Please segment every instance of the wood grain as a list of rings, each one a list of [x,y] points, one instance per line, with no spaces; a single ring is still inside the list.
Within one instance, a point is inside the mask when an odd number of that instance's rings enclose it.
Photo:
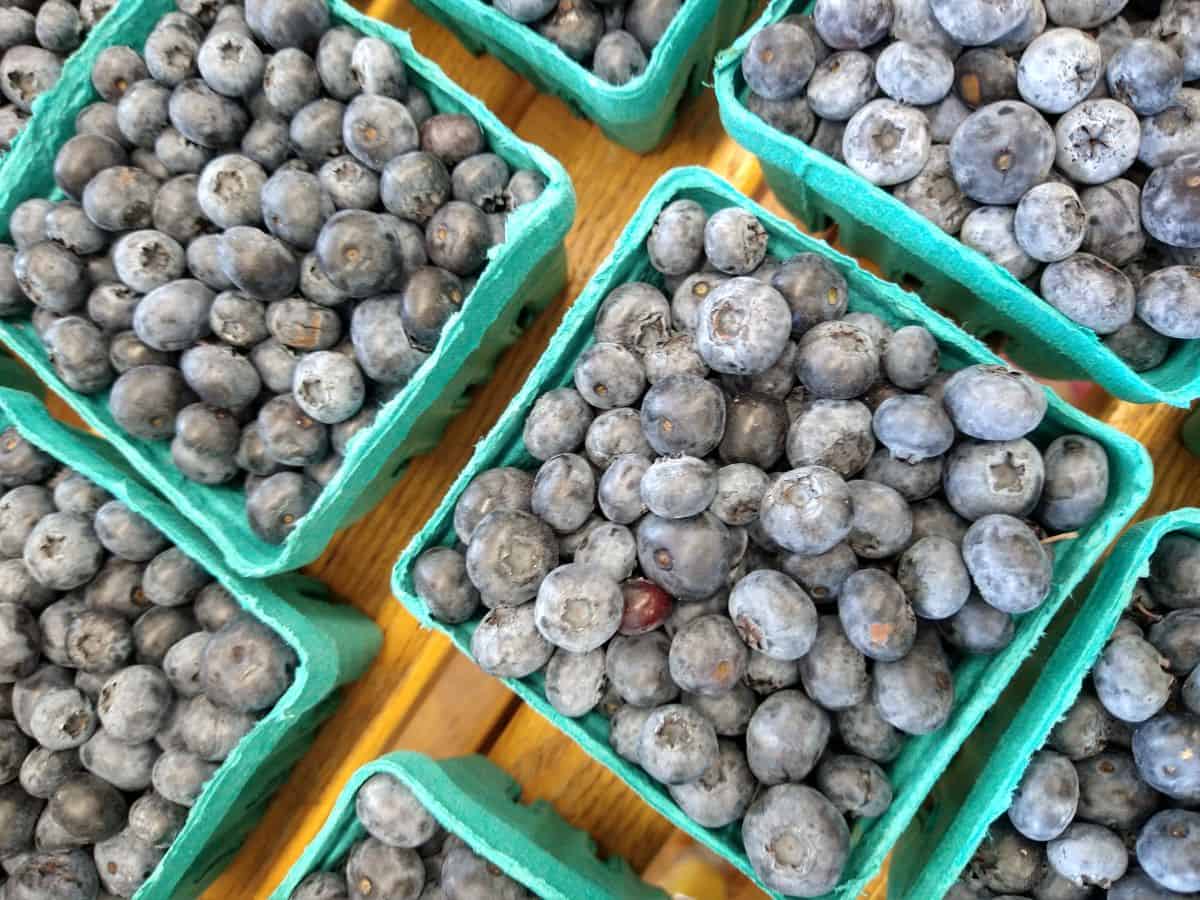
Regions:
[[[623,855],[651,881],[691,893],[700,900],[745,900],[764,896],[744,878],[677,831],[614,776],[461,655],[444,638],[422,631],[391,597],[389,581],[393,561],[427,517],[537,359],[570,301],[580,292],[651,184],[676,165],[705,165],[777,213],[786,214],[766,188],[756,162],[723,133],[711,91],[688,102],[666,147],[641,158],[606,140],[595,126],[572,116],[561,102],[538,92],[491,57],[473,58],[451,35],[405,2],[378,0],[367,12],[409,30],[417,49],[434,60],[524,138],[542,146],[563,163],[575,183],[579,213],[567,240],[570,264],[568,289],[501,359],[493,379],[476,391],[468,409],[453,422],[436,454],[414,460],[407,474],[365,519],[338,535],[324,555],[307,570],[327,582],[338,596],[377,620],[386,635],[380,657],[364,677],[346,690],[343,703],[274,800],[267,815],[222,877],[205,894],[209,900],[266,897],[320,826],[343,784],[357,767],[391,748],[421,750],[440,757],[482,751],[521,782],[526,799],[548,798],[568,821],[591,832],[604,852]],[[1200,501],[1194,461],[1177,440],[1185,411],[1132,406],[1092,392],[1085,399],[1087,408],[1149,447],[1159,476],[1146,516]],[[880,878],[864,896],[882,900],[885,888]]]

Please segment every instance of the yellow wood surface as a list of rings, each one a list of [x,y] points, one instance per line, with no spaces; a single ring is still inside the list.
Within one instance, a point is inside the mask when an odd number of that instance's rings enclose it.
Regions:
[[[578,195],[578,218],[567,240],[570,265],[568,290],[501,359],[493,379],[476,392],[468,409],[452,423],[437,453],[415,460],[404,478],[367,518],[339,535],[309,572],[325,580],[338,596],[373,618],[386,633],[380,657],[364,677],[345,692],[344,701],[273,802],[268,813],[229,868],[206,894],[207,900],[266,897],[319,828],[346,780],[360,766],[390,749],[420,750],[440,758],[478,751],[520,780],[527,799],[549,798],[568,822],[592,833],[604,853],[623,855],[650,880],[688,891],[700,900],[737,900],[763,896],[747,880],[705,854],[602,767],[492,679],[482,674],[442,637],[422,631],[392,598],[388,582],[393,562],[427,517],[537,359],[569,303],[576,297],[649,187],[670,167],[693,164],[706,166],[773,210],[784,212],[765,186],[757,163],[722,132],[712,91],[688,102],[669,142],[656,153],[641,158],[606,140],[595,126],[572,116],[561,102],[540,93],[493,58],[472,58],[453,36],[402,0],[378,0],[368,12],[411,31],[415,46],[486,103],[509,126],[559,159],[570,173]],[[1156,489],[1144,516],[1200,501],[1193,473],[1196,463],[1177,440],[1184,412],[1161,407],[1136,407],[1093,393],[1083,399],[1089,409],[1142,441],[1152,452],[1158,473]],[[881,879],[863,896],[884,898]]]

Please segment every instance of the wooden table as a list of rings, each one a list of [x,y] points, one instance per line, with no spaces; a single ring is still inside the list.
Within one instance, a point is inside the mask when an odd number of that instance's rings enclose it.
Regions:
[[[404,478],[367,518],[337,536],[324,556],[307,570],[328,583],[337,595],[372,617],[386,633],[382,650],[374,666],[344,694],[344,702],[274,800],[267,815],[232,864],[205,896],[214,900],[266,898],[318,829],[353,770],[392,749],[417,750],[441,758],[475,752],[486,755],[522,783],[526,799],[547,798],[570,823],[591,833],[605,853],[622,855],[650,880],[684,889],[679,880],[684,861],[701,857],[699,850],[614,776],[457,651],[442,636],[424,632],[390,595],[389,576],[395,559],[428,516],[533,365],[566,308],[583,287],[650,186],[671,167],[690,164],[706,166],[776,212],[784,212],[765,186],[757,162],[724,134],[711,90],[687,103],[668,145],[642,158],[606,140],[594,125],[572,116],[562,102],[542,94],[491,57],[474,58],[447,32],[402,0],[379,0],[367,11],[411,32],[416,47],[487,104],[518,135],[545,148],[569,170],[578,195],[578,218],[567,239],[570,266],[568,290],[501,359],[495,375],[448,430],[437,453],[415,460]],[[1084,398],[1088,410],[1140,440],[1152,453],[1157,472],[1156,490],[1142,514],[1148,516],[1200,501],[1194,461],[1177,438],[1186,411],[1124,404],[1093,391]],[[745,878],[712,860],[711,876],[698,887],[687,888],[703,900],[763,897]],[[865,895],[884,897],[881,878]]]

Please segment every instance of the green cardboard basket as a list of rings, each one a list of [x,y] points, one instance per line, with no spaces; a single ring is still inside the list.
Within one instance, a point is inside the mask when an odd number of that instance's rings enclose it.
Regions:
[[[426,89],[439,109],[469,113],[480,123],[494,150],[515,168],[535,168],[550,181],[542,197],[510,215],[507,241],[491,251],[488,265],[461,311],[447,324],[436,349],[407,386],[380,411],[374,427],[352,441],[341,468],[283,544],[275,545],[261,539],[249,528],[241,485],[205,486],[187,479],[173,466],[168,442],[139,441],[122,431],[108,411],[107,393],[86,396],[72,391],[56,375],[28,317],[0,320],[0,341],[21,358],[93,428],[120,450],[149,482],[209,536],[234,570],[246,576],[262,577],[298,568],[318,558],[336,531],[369,511],[400,477],[409,459],[434,448],[447,424],[466,405],[468,388],[489,378],[499,356],[566,284],[566,259],[563,241],[575,214],[575,196],[568,177],[560,165],[540,149],[520,140],[479,102],[448,79],[441,69],[416,53],[407,34],[362,15],[342,0],[329,0],[333,21],[389,41],[404,59],[411,81]],[[92,60],[105,47],[120,43],[140,47],[158,19],[176,5],[170,0],[125,0],[94,29],[84,48],[69,59],[59,84],[47,96],[0,174],[0,239],[4,239],[12,208],[29,197],[56,195],[51,169],[58,148],[74,133],[73,122],[78,110],[96,98],[89,74]]]
[[[1148,574],[1150,558],[1164,536],[1179,531],[1200,539],[1200,509],[1186,508],[1137,524],[1120,539],[1073,619],[1063,624],[1064,634],[1021,671],[1028,690],[1003,698],[972,737],[934,791],[927,809],[922,811],[899,842],[889,874],[888,895],[893,900],[923,900],[942,897],[972,857],[993,821],[1004,814],[1032,755],[1042,746],[1054,725],[1072,707],[1087,676],[1125,609],[1138,579]]]
[[[354,680],[365,670],[380,648],[382,634],[372,622],[349,607],[325,602],[324,586],[314,580],[291,574],[271,582],[247,580],[234,575],[198,528],[143,485],[113,449],[101,441],[54,420],[36,398],[26,393],[0,388],[0,429],[12,426],[34,444],[88,478],[156,525],[171,541],[225,586],[244,608],[277,632],[296,653],[299,663],[290,689],[241,741],[209,781],[190,812],[185,825],[152,876],[134,896],[139,900],[184,900],[198,896],[233,857],[264,812],[271,797],[312,742],[319,726],[337,708],[339,686]]]
[[[566,823],[546,800],[523,807],[519,802],[521,787],[516,781],[482,756],[468,756],[439,761],[414,752],[394,752],[371,762],[354,772],[322,828],[271,895],[269,900],[287,900],[298,884],[312,872],[340,868],[354,843],[366,834],[355,815],[355,797],[361,784],[377,772],[392,775],[405,784],[445,829],[463,839],[472,849],[545,900],[668,900],[663,892],[642,882],[621,858],[599,861],[592,838]]]
[[[643,244],[662,207],[679,198],[695,199],[710,212],[734,204],[757,214],[770,235],[770,251],[783,258],[806,250],[820,253],[836,264],[849,283],[851,310],[875,313],[893,325],[922,324],[938,338],[945,369],[998,360],[987,348],[923,305],[918,298],[864,271],[853,261],[758,206],[707,170],[686,167],[666,174],[649,193],[608,257],[570,310],[535,369],[429,521],[399,559],[393,574],[393,593],[424,625],[443,631],[468,655],[475,622],[450,627],[435,621],[414,590],[410,569],[418,556],[433,545],[454,545],[453,510],[458,497],[476,475],[491,466],[514,465],[529,469],[536,465],[523,448],[522,425],[535,400],[545,391],[571,383],[576,358],[592,341],[593,320],[600,304],[612,288],[630,280],[662,282],[647,260]],[[1036,436],[1043,442],[1063,433],[1082,433],[1100,442],[1107,450],[1111,472],[1110,495],[1099,517],[1076,538],[1052,544],[1056,559],[1053,588],[1043,607],[1019,618],[1016,635],[1009,647],[992,657],[970,657],[956,669],[956,704],[949,722],[935,734],[911,738],[889,771],[896,794],[890,810],[878,819],[858,821],[852,831],[852,852],[841,884],[830,896],[846,900],[855,897],[873,876],[960,745],[997,698],[1065,598],[1148,496],[1153,471],[1146,451],[1134,440],[1087,416],[1048,391],[1049,411]],[[597,712],[577,721],[560,716],[546,699],[541,675],[506,682],[510,688],[629,784],[660,813],[753,878],[737,826],[711,831],[694,823],[675,805],[666,790],[638,767],[620,758],[609,746],[607,720]]]
[[[1164,402],[1183,407],[1200,395],[1200,341],[1178,342],[1164,363],[1150,372],[1137,373],[1103,344],[1094,332],[1072,322],[1001,267],[949,235],[879,187],[874,186],[841,163],[797,139],[775,130],[755,115],[743,103],[747,90],[741,71],[742,55],[756,32],[790,14],[810,10],[811,0],[771,0],[761,18],[717,59],[715,81],[722,122],[731,136],[759,159],[767,181],[781,202],[812,230],[821,230],[836,222],[839,242],[857,255],[872,259],[892,281],[914,283],[928,304],[945,311],[973,335],[988,336],[998,333],[1006,336],[1005,354],[1027,369],[1045,377],[1092,380],[1121,399],[1140,403]]]
[[[474,54],[490,53],[535,84],[541,91],[560,97],[575,114],[595,122],[609,139],[638,153],[650,153],[664,140],[674,121],[676,109],[686,94],[698,94],[707,83],[714,54],[732,40],[753,9],[752,0],[686,0],[651,56],[644,74],[623,86],[611,85],[574,60],[530,26],[511,19],[482,0],[413,0],[413,4],[456,34],[465,47]]]

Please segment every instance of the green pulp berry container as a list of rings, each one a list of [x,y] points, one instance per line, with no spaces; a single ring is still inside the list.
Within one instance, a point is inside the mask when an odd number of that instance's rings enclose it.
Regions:
[[[797,139],[776,130],[753,114],[744,103],[748,91],[741,70],[741,59],[754,34],[790,14],[810,11],[811,0],[771,0],[761,18],[716,60],[715,84],[723,125],[734,139],[759,159],[767,181],[781,202],[810,229],[821,230],[836,222],[839,242],[854,254],[873,260],[891,280],[915,286],[927,303],[949,315],[965,329],[978,336],[1005,335],[1005,355],[1040,376],[1093,381],[1121,399],[1142,403],[1164,402],[1183,407],[1200,395],[1200,341],[1176,342],[1165,362],[1153,371],[1137,373],[1106,347],[1094,332],[1071,321],[1001,267],[946,233],[879,187],[874,186],[841,163]]]
[[[575,360],[592,342],[593,322],[600,304],[611,290],[627,281],[663,282],[647,260],[644,243],[662,207],[682,197],[698,201],[709,213],[732,204],[753,212],[768,230],[770,252],[784,259],[800,252],[818,252],[833,262],[846,277],[850,290],[850,310],[874,313],[893,326],[923,324],[939,341],[944,369],[999,361],[985,346],[927,308],[914,296],[864,271],[853,261],[758,206],[707,170],[686,167],[666,174],[651,191],[605,261],[570,310],[535,369],[429,521],[399,559],[393,575],[393,593],[424,625],[446,632],[468,655],[475,622],[450,627],[434,620],[412,586],[411,567],[422,552],[436,545],[454,545],[453,510],[459,496],[475,476],[489,468],[508,465],[534,470],[537,464],[524,450],[522,434],[525,418],[541,393],[572,383]],[[881,818],[857,821],[852,831],[852,853],[834,897],[850,900],[870,881],[951,758],[1007,684],[1065,598],[1145,500],[1152,480],[1152,466],[1140,444],[1078,411],[1048,391],[1049,410],[1035,437],[1042,443],[1067,432],[1087,435],[1105,446],[1111,470],[1110,495],[1099,517],[1075,538],[1054,543],[1055,571],[1052,592],[1040,609],[1020,617],[1011,646],[991,657],[969,657],[955,672],[957,700],[949,722],[935,734],[910,738],[889,772],[896,793],[892,806]],[[607,720],[597,712],[575,721],[559,715],[546,698],[541,674],[506,684],[624,780],[665,817],[754,878],[737,826],[711,831],[692,822],[673,802],[665,788],[610,749]]]
[[[427,91],[438,109],[466,113],[478,120],[493,149],[513,167],[539,170],[550,182],[542,196],[511,214],[505,243],[491,250],[489,263],[461,311],[448,322],[436,349],[408,384],[380,410],[374,426],[351,442],[342,466],[282,545],[267,543],[251,530],[244,508],[244,491],[240,485],[206,486],[186,479],[172,464],[169,443],[138,440],[125,433],[108,413],[108,391],[90,396],[74,392],[56,375],[28,316],[0,320],[0,341],[21,358],[93,428],[117,448],[150,483],[210,537],[236,572],[260,578],[300,567],[319,557],[337,530],[369,511],[401,476],[410,458],[433,449],[450,420],[466,405],[468,388],[489,378],[499,356],[566,284],[566,259],[563,241],[576,212],[573,188],[563,168],[540,149],[522,141],[479,102],[448,79],[438,67],[416,53],[407,34],[365,16],[341,0],[329,0],[333,23],[348,25],[393,44],[405,62],[410,80]],[[176,7],[172,0],[124,0],[93,31],[84,48],[71,58],[57,87],[49,93],[0,175],[0,239],[4,239],[12,209],[30,197],[58,196],[51,171],[57,150],[73,134],[76,112],[96,98],[89,74],[92,61],[104,47],[123,44],[140,48],[159,17]]]
[[[698,94],[708,82],[714,55],[734,38],[752,10],[751,0],[685,0],[659,44],[654,48],[644,73],[625,85],[616,86],[593,74],[585,65],[575,61],[533,27],[514,20],[483,0],[413,0],[414,5],[456,34],[467,49],[474,54],[488,52],[531,81],[541,91],[560,97],[574,113],[595,122],[609,139],[638,153],[649,153],[662,142],[673,125],[676,109],[686,94]]]
[[[295,574],[270,581],[247,580],[234,574],[196,526],[141,483],[124,461],[106,443],[54,420],[35,396],[0,388],[0,429],[14,427],[24,438],[97,484],[157,526],[172,542],[225,586],[244,608],[282,637],[296,653],[299,663],[290,689],[241,741],[209,781],[187,817],[186,824],[155,871],[135,895],[136,900],[187,900],[198,896],[234,856],[265,811],[271,797],[312,742],[318,728],[337,708],[339,687],[357,678],[368,666],[381,646],[382,634],[372,622],[349,607],[328,603],[321,583]]]
[[[1162,538],[1179,531],[1200,539],[1200,509],[1186,508],[1137,524],[1120,539],[1075,615],[1062,625],[1063,634],[1027,664],[1021,674],[1025,690],[1003,697],[977,730],[932,793],[930,801],[898,843],[889,873],[888,896],[894,900],[923,900],[942,897],[969,862],[993,821],[1004,814],[1033,754],[1040,749],[1055,724],[1073,705],[1085,680],[1126,608],[1138,579],[1148,575],[1149,561]]]
[[[548,802],[539,801],[527,807],[519,804],[521,785],[482,756],[469,756],[437,761],[417,752],[393,752],[358,769],[341,793],[325,824],[272,894],[270,900],[287,900],[302,880],[312,872],[340,869],[353,844],[366,835],[355,814],[355,798],[361,785],[374,774],[385,773],[402,781],[445,830],[463,839],[474,851],[545,900],[667,900],[665,893],[642,882],[619,857],[600,862],[592,838],[566,823]]]

